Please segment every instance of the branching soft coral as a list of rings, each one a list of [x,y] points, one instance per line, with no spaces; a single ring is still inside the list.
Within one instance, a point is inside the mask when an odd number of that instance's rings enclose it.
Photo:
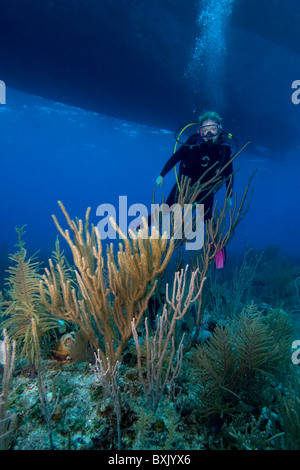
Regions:
[[[40,286],[40,290],[43,301],[47,309],[55,316],[77,324],[88,339],[93,349],[98,350],[101,359],[107,367],[107,359],[113,365],[118,361],[128,341],[132,335],[131,322],[135,319],[137,328],[140,323],[147,308],[148,302],[156,287],[157,278],[162,275],[168,264],[174,250],[174,241],[161,236],[157,233],[148,237],[143,237],[140,229],[137,236],[130,242],[120,231],[115,222],[111,220],[115,230],[119,232],[124,241],[124,245],[120,243],[118,252],[115,257],[112,243],[107,249],[106,262],[103,255],[102,243],[96,227],[89,223],[90,208],[86,211],[85,223],[81,220],[72,221],[62,202],[58,202],[60,206],[72,233],[62,228],[54,215],[53,218],[57,228],[70,247],[75,265],[76,285],[73,285],[59,264],[54,265],[51,259]]]

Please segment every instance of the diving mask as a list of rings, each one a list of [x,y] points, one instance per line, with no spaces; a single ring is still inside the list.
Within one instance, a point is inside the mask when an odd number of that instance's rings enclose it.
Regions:
[[[208,138],[206,139],[214,138],[218,136],[220,131],[220,126],[217,124],[205,124],[207,125],[200,126],[199,130],[200,134],[203,138]]]

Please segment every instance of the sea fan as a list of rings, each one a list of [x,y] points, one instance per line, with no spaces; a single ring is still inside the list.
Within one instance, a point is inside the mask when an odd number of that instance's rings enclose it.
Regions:
[[[19,251],[9,257],[13,264],[8,268],[9,278],[6,280],[9,287],[8,295],[10,299],[9,306],[2,314],[4,319],[0,327],[7,329],[8,336],[11,340],[15,340],[21,356],[25,356],[30,365],[34,365],[36,357],[36,353],[32,333],[32,321],[34,318],[37,328],[38,336],[41,337],[50,329],[57,327],[57,321],[48,315],[40,299],[39,284],[42,277],[38,272],[40,265],[35,256],[26,259],[27,253],[23,242],[20,242],[20,232],[17,230],[19,237]]]
[[[282,312],[277,313],[276,319],[267,317],[260,312],[255,305],[248,305],[241,313],[227,323],[225,327],[221,325],[216,327],[210,340],[203,345],[199,345],[192,353],[189,363],[195,385],[195,395],[199,405],[199,412],[205,415],[216,414],[222,415],[226,413],[234,415],[252,406],[264,406],[266,402],[272,400],[272,381],[281,374],[290,356],[287,347],[290,342],[289,330]]]
[[[242,374],[250,374],[259,371],[268,374],[278,367],[279,355],[279,349],[278,344],[274,339],[269,327],[260,313],[255,306],[250,305],[244,309],[235,325],[236,335],[235,347],[241,375]]]
[[[214,393],[219,391],[219,387],[228,387],[232,377],[232,372],[236,358],[233,347],[233,338],[232,331],[229,326],[217,326],[212,337],[210,342],[205,345],[205,347],[199,346],[193,356],[195,362],[195,366],[199,368],[200,381],[202,384],[206,394]]]
[[[69,280],[72,284],[76,285],[76,280],[75,271],[70,265],[65,255],[64,254],[64,250],[61,250],[58,236],[55,243],[55,248],[52,252],[53,264],[60,267],[60,270],[64,279]],[[56,270],[55,275],[56,273],[56,281],[58,286],[60,285],[61,277]]]

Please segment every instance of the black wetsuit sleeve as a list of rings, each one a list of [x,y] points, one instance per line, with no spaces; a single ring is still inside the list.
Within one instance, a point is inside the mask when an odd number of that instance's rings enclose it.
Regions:
[[[160,174],[162,177],[166,177],[164,176],[182,159],[185,153],[184,147],[180,147],[169,159],[166,163],[162,170]]]
[[[180,147],[169,159],[166,163],[160,174],[163,177],[179,162],[183,159],[186,158],[187,152],[189,145],[194,145],[198,139],[199,135],[195,134],[195,135],[190,136],[185,143],[185,144]]]

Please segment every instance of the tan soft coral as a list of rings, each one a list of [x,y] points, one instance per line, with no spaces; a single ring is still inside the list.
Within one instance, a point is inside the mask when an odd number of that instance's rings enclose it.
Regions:
[[[123,239],[124,245],[120,244],[119,249],[115,258],[112,244],[107,250],[107,261],[105,262],[102,252],[102,243],[96,227],[89,225],[89,208],[86,213],[85,223],[81,220],[72,221],[63,205],[59,203],[73,235],[67,230],[63,230],[54,216],[54,221],[60,233],[69,245],[74,259],[76,280],[74,284],[66,276],[58,263],[55,267],[51,259],[40,286],[41,297],[48,311],[65,321],[77,324],[84,335],[88,338],[93,350],[99,350],[100,357],[105,365],[109,359],[110,364],[115,364],[119,359],[128,341],[132,335],[131,324],[134,317],[137,328],[142,319],[150,298],[155,289],[158,277],[162,275],[168,264],[174,250],[174,243],[172,238],[168,240],[157,233],[145,239],[140,234],[130,242],[121,232],[112,219],[111,222]]]

